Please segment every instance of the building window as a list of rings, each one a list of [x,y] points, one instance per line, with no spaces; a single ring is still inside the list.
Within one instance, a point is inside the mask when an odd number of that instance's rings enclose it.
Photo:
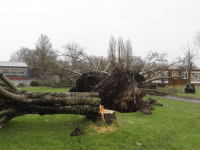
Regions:
[[[177,76],[178,76],[178,71],[172,71],[172,77]]]
[[[200,72],[191,72],[191,83],[200,83]]]
[[[163,77],[168,77],[168,71],[164,71],[163,73]]]
[[[182,72],[181,77],[183,79],[188,79],[188,72]]]

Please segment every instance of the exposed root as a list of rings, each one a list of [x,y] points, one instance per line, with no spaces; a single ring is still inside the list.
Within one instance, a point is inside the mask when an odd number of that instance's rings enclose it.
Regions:
[[[106,78],[106,75],[102,74],[98,72],[90,72],[88,73],[84,73],[80,76],[79,77],[76,81],[76,84],[68,91],[71,92],[93,92],[95,91],[95,87],[102,79]]]

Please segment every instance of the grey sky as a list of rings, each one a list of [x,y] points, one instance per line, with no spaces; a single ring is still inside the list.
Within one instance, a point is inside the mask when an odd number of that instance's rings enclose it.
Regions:
[[[106,56],[107,52],[109,39],[112,34],[116,39],[120,36],[125,40],[130,39],[133,47],[133,54],[139,56],[146,56],[147,51],[167,52],[170,60],[182,54],[181,46],[186,45],[188,41],[192,42],[198,31],[200,31],[200,0],[115,0],[1,0],[0,3],[0,58],[1,61],[8,61],[12,52],[20,49],[20,47],[35,48],[35,44],[41,34],[47,34],[51,41],[54,49],[62,51],[64,49],[61,47],[70,42],[75,42],[86,48],[86,53],[101,56]]]

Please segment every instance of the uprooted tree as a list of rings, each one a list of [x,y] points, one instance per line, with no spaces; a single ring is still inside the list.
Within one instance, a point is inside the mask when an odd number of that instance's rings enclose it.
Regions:
[[[159,54],[155,52],[150,52],[141,64],[141,60],[132,56],[132,51],[131,44],[129,40],[124,43],[122,38],[119,38],[118,45],[116,41],[112,36],[109,44],[109,48],[107,61],[105,61],[104,67],[100,68],[100,59],[93,59],[93,57],[89,57],[83,50],[78,47],[67,45],[66,47],[67,53],[63,54],[66,57],[72,58],[76,58],[76,66],[80,66],[85,70],[81,71],[74,70],[71,68],[63,68],[73,73],[74,74],[78,75],[78,79],[76,80],[76,84],[70,90],[70,92],[99,92],[100,94],[101,103],[105,108],[110,109],[116,110],[122,112],[127,112],[140,111],[147,114],[151,114],[152,105],[162,105],[151,99],[150,98],[147,102],[143,101],[143,97],[146,93],[146,89],[141,88],[142,86],[156,80],[172,78],[170,77],[163,77],[162,74],[167,68],[176,63],[165,64],[165,65],[161,62],[167,54]],[[162,92],[162,94],[168,94],[163,92]],[[59,64],[56,65],[60,66]]]
[[[112,74],[102,79],[99,74],[95,73],[82,74],[77,80],[76,85],[75,87],[71,88],[71,91],[83,90],[88,87],[87,91],[88,90],[91,90],[95,92],[99,92],[101,100],[101,105],[108,109],[116,110],[122,112],[129,112],[140,111],[143,113],[147,114],[151,114],[151,109],[153,108],[152,104],[155,105],[162,105],[151,99],[150,98],[148,102],[143,101],[143,97],[146,93],[146,91],[140,88],[139,88],[142,83],[146,79],[141,75],[132,71],[126,69],[122,67],[116,67]],[[97,82],[92,82],[92,78],[95,81],[99,80],[101,81],[97,84],[93,84]],[[89,75],[91,74],[92,76]],[[154,101],[153,103],[151,102]]]
[[[33,93],[21,90],[13,84],[0,72],[0,79],[6,83],[7,87],[0,87],[0,125],[4,124],[10,120],[15,117],[24,115],[29,114],[37,114],[41,115],[50,114],[75,114],[84,115],[93,120],[97,120],[100,119],[104,120],[108,124],[112,124],[115,117],[116,119],[114,111],[104,110],[100,104],[99,93],[95,92],[87,93],[77,93],[79,92],[73,93],[38,93],[40,92]]]

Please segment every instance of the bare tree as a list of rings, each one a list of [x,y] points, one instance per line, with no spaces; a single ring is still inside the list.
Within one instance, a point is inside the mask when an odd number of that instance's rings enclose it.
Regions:
[[[126,62],[125,66],[129,69],[131,69],[131,65],[133,61],[133,56],[132,47],[130,39],[128,39],[125,43],[125,47],[126,51],[125,49],[126,55],[125,57],[127,58],[125,59],[126,61],[125,64]]]
[[[49,67],[49,62],[56,61],[57,56],[55,51],[52,49],[52,45],[50,41],[50,40],[47,35],[45,35],[41,34],[39,39],[38,40],[36,44],[36,48],[34,52],[34,57],[35,55],[34,59],[35,67],[39,67],[41,72],[43,73],[47,71]]]
[[[62,68],[64,69],[72,72],[72,73],[80,75],[85,72],[97,72],[102,73],[108,75],[109,75],[108,69],[110,62],[108,62],[108,65],[106,65],[105,64],[106,60],[107,59],[103,59],[103,57],[90,56],[85,53],[83,48],[78,44],[74,43],[70,43],[65,46],[64,45],[65,51],[64,53],[59,52],[61,56],[64,56],[66,60],[70,60],[70,66],[69,64],[68,68]],[[62,67],[61,65],[57,63],[58,66]],[[105,65],[105,66],[103,68],[103,65]]]
[[[116,51],[117,45],[116,39],[112,36],[110,38],[108,52],[108,58],[112,63],[113,64],[110,64],[109,68],[112,72],[115,68],[115,65],[113,63],[116,63],[117,61]]]
[[[191,84],[191,72],[196,66],[194,62],[196,58],[197,60],[198,52],[198,48],[195,46],[191,46],[190,47],[189,42],[187,46],[183,46],[182,49],[182,50],[184,54],[184,58],[182,60],[182,64],[184,68],[189,75],[189,84]]]
[[[68,61],[69,61],[70,65],[70,69],[76,70],[79,69],[78,66],[79,61],[80,63],[79,58],[80,57],[84,55],[84,48],[79,45],[80,44],[75,43],[71,42],[73,43],[69,43],[65,46],[64,47],[64,59]],[[82,59],[81,57],[80,59]]]
[[[194,40],[194,44],[198,46],[199,48],[200,46],[200,31],[198,32],[197,33],[197,34]]]
[[[22,61],[26,63],[29,67],[34,67],[34,76],[36,79],[40,79],[42,74],[51,74],[55,71],[52,71],[56,68],[48,63],[52,62],[56,62],[57,60],[57,56],[56,51],[52,49],[52,45],[47,35],[45,35],[41,34],[40,37],[35,45],[35,49],[31,49],[24,47],[21,48],[17,51],[11,54],[10,61]]]
[[[159,53],[150,51],[147,55],[145,59],[143,61],[141,57],[133,56],[132,51],[131,41],[129,39],[124,43],[123,37],[122,39],[120,36],[117,43],[115,39],[113,36],[111,36],[109,44],[109,49],[108,51],[109,57],[116,56],[117,53],[117,59],[115,63],[115,66],[119,66],[124,67],[135,72],[137,72],[141,74],[141,75],[145,75],[146,79],[143,83],[144,84],[148,83],[155,80],[162,80],[162,82],[166,79],[173,78],[164,76],[164,71],[166,71],[170,65],[171,66],[172,66],[181,61],[179,60],[178,60],[175,62],[168,63],[166,58],[164,58],[168,55],[165,53]]]
[[[12,53],[10,57],[10,61],[13,62],[18,62],[23,61],[21,57],[21,55],[20,51],[16,51]]]
[[[145,62],[140,56],[132,56],[131,61],[131,70],[134,70],[137,71],[135,70],[139,71],[144,68]]]
[[[123,38],[121,37],[118,38],[117,43],[114,37],[112,36],[110,37],[108,53],[108,57],[112,63],[111,63],[110,67],[112,71],[116,66],[123,66],[129,69],[130,69],[132,61],[133,61],[132,49],[131,42],[128,38],[128,40],[124,42]],[[113,65],[114,64],[116,65]]]
[[[130,39],[126,40],[128,41],[123,42],[123,39],[120,37],[119,36],[118,43],[118,65],[121,65],[129,69],[130,69],[132,61],[133,61],[132,47]]]
[[[37,42],[35,46],[37,47],[35,49],[31,49],[24,47],[22,47],[17,51],[11,54],[10,59],[10,61],[21,61],[25,62],[28,66],[35,67],[36,67],[40,68],[41,72],[45,72],[48,68],[49,66],[49,62],[56,61],[57,56],[56,52],[52,49],[52,45],[50,41],[50,40],[47,35],[45,35],[41,34],[40,37]]]
[[[33,57],[33,50],[30,49],[25,47],[21,47],[19,50],[11,54],[10,59],[10,61],[15,62],[24,62],[29,66],[33,66],[32,55]]]

